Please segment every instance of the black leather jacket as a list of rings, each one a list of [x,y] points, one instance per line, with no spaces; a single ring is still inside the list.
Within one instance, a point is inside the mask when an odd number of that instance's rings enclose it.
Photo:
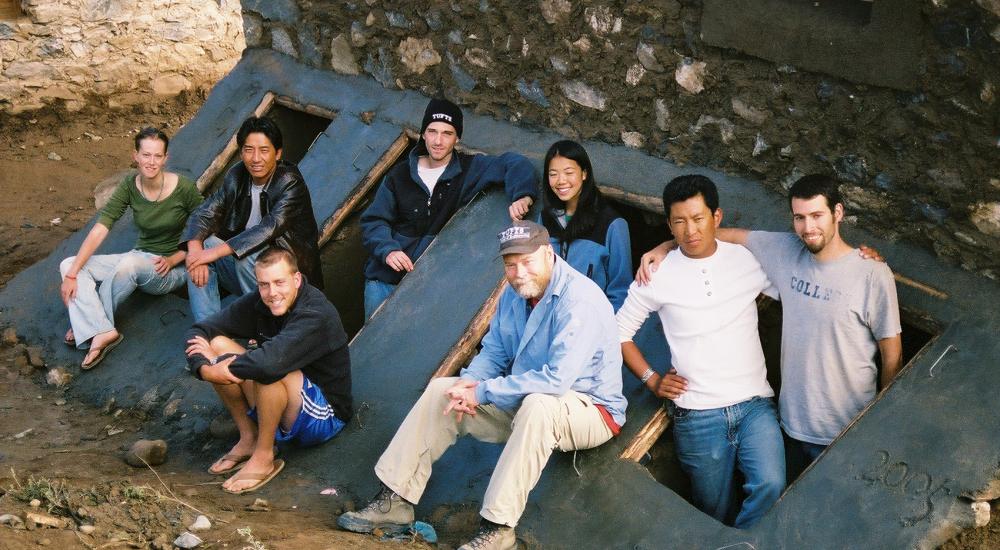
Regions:
[[[258,251],[272,242],[289,250],[295,255],[301,271],[314,286],[322,289],[323,283],[319,255],[317,222],[314,217],[309,191],[300,172],[295,165],[279,160],[271,181],[261,194],[261,223],[251,228],[245,229],[252,208],[250,175],[242,162],[237,163],[225,175],[223,184],[190,215],[178,246],[186,251],[188,240],[203,241],[213,234],[228,243],[237,259]]]

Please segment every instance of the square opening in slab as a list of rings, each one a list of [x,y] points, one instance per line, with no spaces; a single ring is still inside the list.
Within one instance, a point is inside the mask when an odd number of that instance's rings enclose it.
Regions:
[[[640,460],[656,480],[691,502],[691,485],[677,458],[673,435],[672,426],[669,426],[650,448],[646,456]],[[759,332],[767,366],[768,380],[777,393],[776,400],[780,394],[780,348],[782,315],[780,303],[763,296],[758,299]],[[901,312],[904,369],[928,345],[937,337],[938,329],[933,322],[904,308]],[[805,461],[790,444],[786,436],[786,467],[788,474],[786,492],[790,489],[797,479],[807,472]],[[876,401],[882,397],[877,394]],[[882,365],[878,365],[880,374]]]
[[[326,243],[322,245],[320,253],[325,286],[325,295],[337,308],[349,338],[353,338],[365,323],[364,310],[364,267],[369,252],[363,247],[360,223],[360,218],[365,209],[369,206],[380,184],[385,171],[401,159],[405,159],[417,142],[408,137],[406,146],[393,153],[393,158],[383,157],[382,168],[376,167],[381,173],[369,175],[375,183],[364,191],[362,197],[350,211]]]

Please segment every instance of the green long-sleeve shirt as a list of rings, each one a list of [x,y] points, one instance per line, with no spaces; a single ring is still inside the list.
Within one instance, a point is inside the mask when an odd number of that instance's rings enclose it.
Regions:
[[[136,249],[163,256],[169,256],[177,251],[179,240],[189,214],[202,202],[203,198],[194,183],[190,179],[180,176],[176,188],[166,197],[157,202],[150,201],[142,195],[135,182],[136,174],[132,172],[122,180],[99,215],[97,222],[110,229],[125,212],[127,207],[132,207],[134,222],[138,229],[139,236],[135,245]]]

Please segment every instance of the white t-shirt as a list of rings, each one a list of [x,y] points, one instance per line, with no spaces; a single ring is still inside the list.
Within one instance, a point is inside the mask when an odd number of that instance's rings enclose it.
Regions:
[[[436,184],[447,167],[447,164],[441,166],[437,168],[424,168],[418,164],[418,175],[428,189],[428,193],[432,195]]]
[[[266,185],[259,186],[255,184],[251,184],[251,193],[252,207],[245,229],[249,229],[259,224],[262,218],[260,203],[260,197],[263,190]]]
[[[688,390],[673,402],[679,407],[700,410],[724,407],[758,396],[771,397],[775,394],[766,379],[766,368],[757,328],[757,296],[766,289],[771,296],[774,292],[761,266],[750,252],[742,246],[717,241],[718,248],[712,256],[701,259],[691,259],[678,250],[670,252],[646,286],[631,285],[627,298],[617,314],[620,342],[630,341],[652,311],[659,314],[671,356],[671,366],[688,381]]]

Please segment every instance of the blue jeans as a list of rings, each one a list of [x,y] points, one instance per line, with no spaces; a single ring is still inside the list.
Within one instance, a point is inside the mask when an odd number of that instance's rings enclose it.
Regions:
[[[77,295],[68,305],[69,317],[78,349],[89,347],[89,340],[97,335],[114,329],[114,311],[137,288],[148,294],[157,295],[167,294],[181,287],[186,279],[186,271],[183,264],[175,267],[162,276],[156,273],[154,263],[156,255],[138,250],[132,250],[127,253],[91,256],[77,274]],[[60,274],[65,277],[77,257],[71,256],[60,263]]]
[[[365,319],[369,319],[375,311],[393,292],[397,285],[387,283],[373,279],[368,279],[365,283],[364,299]]]
[[[816,460],[821,453],[826,450],[827,446],[793,439],[799,447],[800,451],[805,458],[807,466]]]
[[[188,292],[193,318],[196,323],[216,313],[221,310],[220,286],[237,297],[250,292],[255,292],[257,284],[254,268],[255,262],[259,252],[245,256],[242,260],[232,255],[221,258],[209,265],[209,277],[207,283],[202,287],[197,287],[189,278],[188,283]],[[223,244],[222,239],[212,236],[205,240],[203,244],[206,249]]]
[[[784,447],[773,398],[755,397],[724,408],[697,410],[675,407],[673,430],[677,452],[682,468],[691,479],[693,498],[696,507],[720,521],[724,521],[734,503],[734,472],[738,467],[745,479],[743,486],[745,497],[733,524],[737,528],[748,528],[758,521],[778,499],[786,483]]]

